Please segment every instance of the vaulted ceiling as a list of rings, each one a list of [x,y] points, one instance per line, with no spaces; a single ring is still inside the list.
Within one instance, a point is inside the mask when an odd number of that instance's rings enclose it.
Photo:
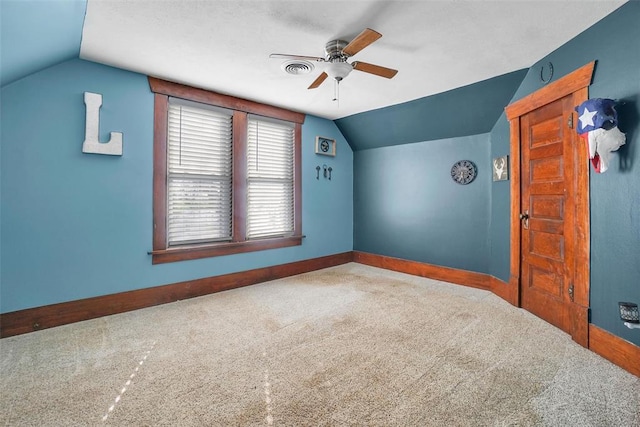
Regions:
[[[75,57],[320,116],[334,120],[427,97],[525,69],[622,5],[625,0],[580,1],[576,0],[550,1],[505,0],[501,1],[464,0],[432,1],[283,1],[279,0],[249,1],[58,0],[38,1],[2,0],[0,12],[2,16],[2,85],[59,62]],[[380,32],[382,37],[355,55],[353,59],[400,70],[392,80],[355,70],[339,84],[339,101],[334,101],[335,87],[329,78],[317,89],[306,89],[325,68],[322,62],[311,62],[315,70],[308,74],[294,75],[283,72],[283,59],[270,59],[268,54],[277,53],[323,56],[325,43],[334,39],[351,40],[367,27]]]

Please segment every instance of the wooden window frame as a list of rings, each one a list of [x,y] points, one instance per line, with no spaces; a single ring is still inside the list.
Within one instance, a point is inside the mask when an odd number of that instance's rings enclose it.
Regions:
[[[153,240],[152,263],[156,264],[243,253],[278,248],[301,245],[302,241],[301,160],[301,131],[305,118],[304,114],[280,108],[167,81],[148,76],[149,85],[155,97],[154,101],[153,198]],[[233,208],[233,233],[231,242],[216,242],[168,248],[166,227],[167,222],[167,127],[169,96],[207,104],[233,110]],[[247,114],[252,114],[286,121],[294,123],[294,231],[292,236],[246,240],[246,213],[247,209],[246,196],[246,154]]]

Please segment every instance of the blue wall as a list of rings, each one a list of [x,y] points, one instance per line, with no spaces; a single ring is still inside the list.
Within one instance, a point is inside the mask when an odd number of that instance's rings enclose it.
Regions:
[[[605,174],[590,173],[591,243],[591,323],[640,346],[640,331],[627,329],[619,319],[617,302],[630,301],[640,304],[640,148],[640,21],[640,2],[633,1],[626,4],[537,63],[532,67],[514,97],[514,101],[542,87],[539,76],[541,65],[553,62],[555,80],[594,60],[597,64],[589,94],[591,98],[603,97],[619,100],[619,128],[627,135],[627,143],[614,156],[609,170]],[[491,223],[492,257],[491,274],[508,280],[509,192],[504,186],[493,185],[492,190],[492,219]],[[491,132],[492,156],[506,154],[509,150],[508,126],[504,114]]]
[[[491,243],[490,274],[508,283],[510,276],[510,183],[511,178],[509,175],[509,180],[494,182],[491,187],[491,209],[489,237]],[[490,135],[491,145],[491,159],[510,154],[510,133],[509,124],[504,113],[503,113],[495,125]],[[511,162],[511,158],[509,158],[509,165]]]
[[[355,250],[478,272],[489,273],[489,251],[488,228],[489,221],[491,170],[489,166],[489,134],[446,139],[359,151],[354,152],[354,169],[355,173],[354,196],[354,246]],[[460,185],[451,180],[450,169],[455,162],[464,159],[472,160],[478,168],[478,176],[470,185]]]
[[[87,0],[0,0],[0,26],[1,30],[0,45],[0,86],[4,86],[20,78],[61,62],[78,57],[80,52],[80,47]]]
[[[303,194],[303,233],[307,236],[302,246],[152,266],[148,252],[152,244],[152,177],[153,99],[145,76],[76,59],[65,62],[2,87],[1,174],[0,311],[5,312],[246,270],[323,256],[353,250],[353,155],[351,149],[333,122],[308,115],[303,128],[302,154]],[[100,117],[101,141],[107,141],[110,131],[124,132],[124,156],[118,157],[83,154],[81,148],[84,138],[85,114],[84,91],[100,93],[104,96]],[[336,138],[338,154],[334,159],[314,154],[315,135]],[[333,166],[332,181],[316,179],[316,164]]]

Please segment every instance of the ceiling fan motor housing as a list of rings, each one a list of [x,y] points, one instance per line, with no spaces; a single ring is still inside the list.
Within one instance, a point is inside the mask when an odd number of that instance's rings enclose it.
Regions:
[[[325,48],[326,57],[327,61],[333,62],[337,59],[344,61],[349,57],[343,53],[343,49],[347,46],[347,42],[343,40],[333,40],[326,43]]]

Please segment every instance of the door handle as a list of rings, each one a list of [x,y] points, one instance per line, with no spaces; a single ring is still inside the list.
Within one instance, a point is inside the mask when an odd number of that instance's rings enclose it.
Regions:
[[[525,210],[523,214],[522,212],[519,216],[519,218],[523,223],[524,228],[527,229],[529,228],[529,214],[528,210]]]

